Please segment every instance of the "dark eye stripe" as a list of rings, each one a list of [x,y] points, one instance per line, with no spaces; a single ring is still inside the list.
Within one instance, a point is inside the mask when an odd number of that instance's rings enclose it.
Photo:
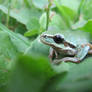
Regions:
[[[54,41],[59,44],[64,42],[64,38],[59,35],[55,35],[53,38]]]

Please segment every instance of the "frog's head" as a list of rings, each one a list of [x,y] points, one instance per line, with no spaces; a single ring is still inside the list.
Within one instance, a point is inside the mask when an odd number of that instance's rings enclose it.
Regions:
[[[49,35],[51,34],[42,34],[40,37],[41,42],[54,48],[63,48],[61,46],[63,45],[64,47],[64,41],[65,43],[64,36],[60,34]]]

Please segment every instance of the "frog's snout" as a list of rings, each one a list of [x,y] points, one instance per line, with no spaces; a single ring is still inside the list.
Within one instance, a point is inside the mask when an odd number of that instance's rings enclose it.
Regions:
[[[41,35],[40,36],[40,41],[44,43],[44,42],[47,37],[47,35],[43,34]]]
[[[44,34],[45,35],[41,35],[41,37],[46,38],[48,36]]]

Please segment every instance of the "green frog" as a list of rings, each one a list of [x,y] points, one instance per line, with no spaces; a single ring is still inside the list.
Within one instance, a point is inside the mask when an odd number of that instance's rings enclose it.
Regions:
[[[92,54],[92,45],[89,40],[89,35],[86,33],[82,31],[83,32],[77,31],[62,31],[58,30],[58,31],[53,30],[51,31],[52,30],[45,32],[41,34],[40,39],[41,42],[49,46],[50,46],[50,51],[49,58],[50,56],[50,61],[52,61],[52,62],[57,64],[61,62],[69,62],[78,63],[83,60],[86,56],[88,54]],[[63,59],[62,57],[63,54]]]

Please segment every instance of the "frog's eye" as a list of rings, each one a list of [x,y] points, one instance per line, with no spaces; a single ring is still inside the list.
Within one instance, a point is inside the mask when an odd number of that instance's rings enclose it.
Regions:
[[[60,35],[55,35],[53,38],[55,42],[59,44],[64,42],[64,38]]]

